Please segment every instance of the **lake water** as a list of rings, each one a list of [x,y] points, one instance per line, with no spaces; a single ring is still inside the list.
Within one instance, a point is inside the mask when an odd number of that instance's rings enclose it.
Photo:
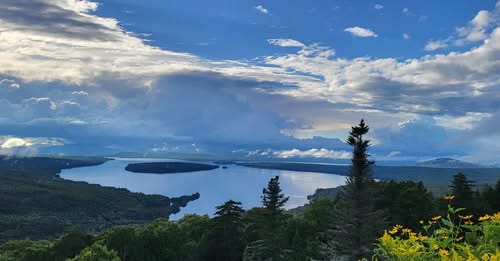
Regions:
[[[174,197],[200,192],[200,199],[188,203],[187,207],[181,209],[180,213],[170,216],[171,219],[177,219],[188,213],[205,214],[213,215],[214,207],[221,204],[230,199],[242,202],[243,207],[247,209],[261,205],[261,198],[262,190],[267,184],[271,177],[280,176],[280,182],[283,192],[290,197],[286,207],[291,208],[307,203],[307,196],[313,194],[317,188],[327,188],[334,187],[344,184],[345,180],[344,176],[329,174],[261,169],[232,165],[228,165],[227,169],[219,168],[214,170],[184,173],[168,174],[148,174],[126,172],[125,167],[128,163],[135,162],[178,161],[180,160],[150,159],[127,159],[119,158],[107,162],[101,165],[63,170],[60,176],[66,179],[127,189],[134,192],[141,192],[147,194],[157,194]]]

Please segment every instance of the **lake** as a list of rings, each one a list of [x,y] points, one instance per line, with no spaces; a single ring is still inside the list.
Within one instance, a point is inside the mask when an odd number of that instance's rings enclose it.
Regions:
[[[143,159],[117,158],[100,165],[62,170],[60,176],[65,179],[76,181],[84,181],[90,183],[127,189],[134,192],[141,192],[147,194],[158,194],[171,197],[177,197],[183,195],[190,195],[199,191],[201,197],[197,200],[189,203],[187,207],[181,209],[180,213],[170,216],[171,219],[177,219],[191,213],[213,215],[215,206],[220,205],[230,199],[241,202],[245,209],[260,206],[262,190],[267,184],[271,177],[280,176],[280,182],[283,192],[290,198],[285,208],[293,208],[307,203],[307,196],[313,194],[317,188],[327,188],[339,186],[345,183],[345,176],[307,172],[262,169],[233,165],[227,165],[228,169],[219,168],[214,170],[184,173],[168,174],[146,174],[129,172],[124,169],[128,163],[139,162],[177,161],[180,160],[151,159]]]

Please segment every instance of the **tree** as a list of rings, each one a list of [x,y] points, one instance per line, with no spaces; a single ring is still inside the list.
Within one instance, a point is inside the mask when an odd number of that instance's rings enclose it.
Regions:
[[[263,188],[262,202],[264,207],[269,210],[270,213],[275,214],[281,214],[283,210],[284,205],[289,199],[289,197],[285,197],[280,187],[279,180],[279,176],[276,176],[270,180],[268,184],[267,188]]]
[[[209,260],[232,261],[241,260],[244,247],[242,239],[242,216],[244,211],[241,207],[241,202],[230,200],[221,205],[216,207],[215,217],[213,219],[213,227],[206,237],[205,239],[206,243],[206,252],[204,260]]]
[[[456,207],[462,207],[467,209],[466,211],[471,213],[475,211],[476,207],[474,203],[474,191],[473,193],[474,182],[469,180],[464,174],[460,172],[453,176],[453,180],[450,186],[451,192],[455,197],[453,203]]]
[[[68,261],[104,261],[102,260],[111,261],[120,261],[120,259],[115,251],[110,250],[109,251],[107,247],[102,245],[98,243],[96,243],[91,246],[84,249],[82,251],[79,255],[71,259],[68,259]]]
[[[259,238],[246,246],[244,253],[244,260],[271,260],[275,261],[284,259],[286,250],[283,249],[284,233],[283,229],[284,221],[286,216],[283,213],[285,205],[289,198],[282,193],[279,182],[279,176],[276,176],[270,180],[267,187],[263,189],[262,201],[263,207],[262,216],[256,216],[256,225],[255,227],[258,231]]]
[[[373,244],[383,230],[385,219],[381,210],[376,210],[375,206],[376,192],[371,167],[375,163],[368,160],[369,154],[366,152],[370,145],[370,140],[364,139],[364,135],[368,134],[369,128],[362,119],[358,126],[353,127],[346,142],[353,148],[353,153],[349,175],[346,180],[346,184],[341,190],[338,195],[339,199],[334,214],[334,226],[331,232],[331,241],[324,247],[323,252],[326,257],[332,259],[357,259],[370,256]]]

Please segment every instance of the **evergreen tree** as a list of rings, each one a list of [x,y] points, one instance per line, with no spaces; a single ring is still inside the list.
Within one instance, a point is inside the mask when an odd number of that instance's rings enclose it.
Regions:
[[[206,238],[206,252],[204,260],[233,261],[241,260],[244,247],[242,240],[242,216],[244,211],[241,207],[241,202],[237,202],[230,200],[221,205],[216,207],[215,217],[213,219],[213,228]]]
[[[279,176],[276,176],[270,180],[267,187],[263,189],[262,201],[263,205],[262,217],[257,217],[257,228],[259,231],[259,239],[252,242],[247,245],[244,252],[244,260],[270,260],[275,261],[280,260],[284,260],[286,251],[283,247],[284,236],[283,235],[283,228],[285,217],[283,213],[285,204],[289,198],[282,193],[279,182]]]
[[[335,260],[348,259],[357,259],[371,256],[371,250],[375,241],[383,230],[385,221],[384,216],[381,210],[376,210],[375,206],[376,192],[371,167],[373,162],[368,160],[367,150],[370,145],[370,140],[364,139],[364,135],[368,134],[369,128],[362,119],[358,126],[352,127],[347,143],[353,148],[352,165],[344,186],[338,195],[339,199],[334,214],[334,226],[331,232],[331,240],[323,249],[324,257]]]
[[[281,214],[283,210],[284,204],[288,201],[289,197],[285,197],[280,187],[279,180],[279,176],[276,176],[270,180],[268,184],[267,188],[263,188],[262,202],[264,207],[271,213],[276,215],[277,214]]]
[[[473,189],[474,185],[474,182],[469,180],[463,173],[459,173],[455,175],[454,174],[452,183],[450,186],[451,192],[455,197],[453,203],[456,207],[461,207],[466,208],[466,212],[472,213],[475,212],[476,207],[474,201],[474,193]]]

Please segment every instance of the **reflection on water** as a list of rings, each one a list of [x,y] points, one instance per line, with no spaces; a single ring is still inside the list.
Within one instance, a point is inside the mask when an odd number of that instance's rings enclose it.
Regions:
[[[159,194],[172,197],[184,195],[190,195],[196,192],[200,192],[200,199],[189,203],[187,207],[182,209],[180,213],[170,218],[176,219],[188,213],[205,214],[213,215],[214,207],[221,204],[229,199],[242,202],[244,208],[249,208],[259,206],[261,192],[271,177],[279,175],[282,189],[285,194],[290,197],[286,207],[291,208],[305,204],[307,200],[307,196],[313,193],[318,188],[336,187],[345,183],[345,177],[340,175],[259,169],[233,165],[229,165],[227,169],[222,168],[206,171],[172,174],[145,174],[128,172],[123,168],[131,162],[169,161],[164,159],[117,159],[98,166],[76,168],[62,171],[61,177],[66,179],[122,188],[126,188],[131,191],[149,194]]]

